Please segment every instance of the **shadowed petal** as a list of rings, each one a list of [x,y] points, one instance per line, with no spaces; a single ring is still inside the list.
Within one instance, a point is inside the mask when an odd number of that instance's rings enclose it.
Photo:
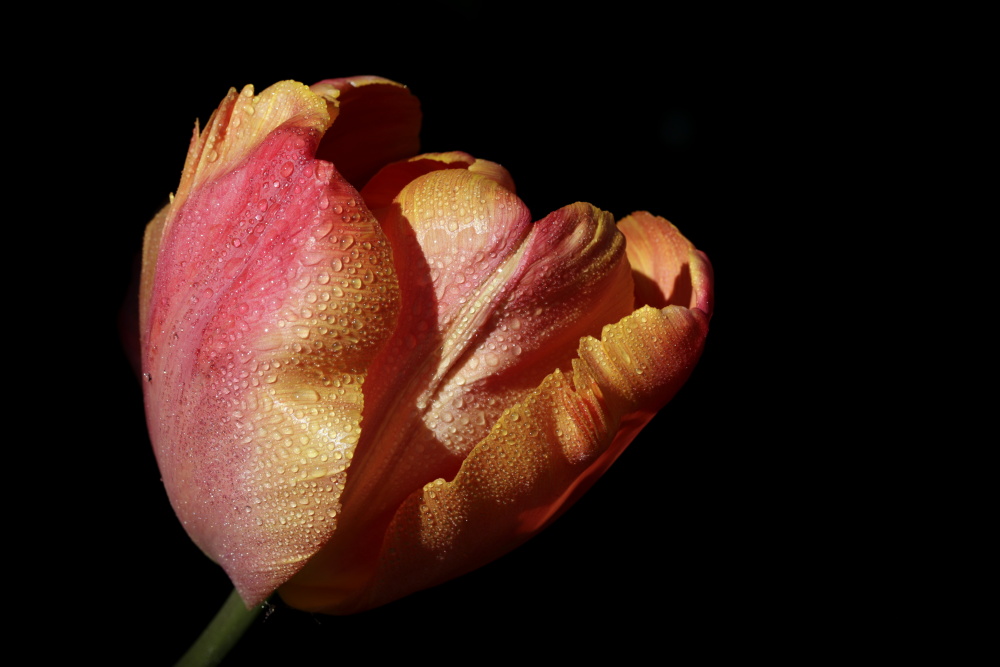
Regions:
[[[712,268],[706,256],[695,248],[679,231],[676,227],[663,218],[651,215],[647,212],[636,212],[619,222],[619,228],[628,240],[627,249],[629,261],[635,275],[637,302],[658,307],[673,304],[699,309],[710,315],[713,311]]]
[[[332,162],[347,181],[359,189],[384,165],[416,154],[419,149],[419,133],[422,119],[419,101],[405,86],[380,77],[369,76],[323,80],[310,88],[329,102],[331,117],[337,119],[324,137],[317,152],[317,158]]]
[[[452,481],[437,479],[405,499],[391,522],[366,588],[352,598],[339,600],[320,587],[304,586],[294,578],[282,590],[282,597],[297,608],[334,613],[346,613],[376,606],[470,571],[502,555],[547,526],[605,471],[661,406],[673,396],[687,378],[700,355],[709,319],[703,311],[669,307],[659,311],[645,306],[615,325],[606,326],[600,341],[584,337],[571,372],[555,371],[502,415],[486,438],[473,449]]]

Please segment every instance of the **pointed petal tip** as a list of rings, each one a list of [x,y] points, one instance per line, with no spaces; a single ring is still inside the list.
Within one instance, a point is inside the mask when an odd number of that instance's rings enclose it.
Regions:
[[[236,167],[280,126],[290,124],[322,135],[331,121],[324,100],[303,84],[291,80],[275,83],[255,97],[253,85],[247,85],[239,93],[232,87],[200,133],[196,129],[174,201],[179,206],[191,190]]]

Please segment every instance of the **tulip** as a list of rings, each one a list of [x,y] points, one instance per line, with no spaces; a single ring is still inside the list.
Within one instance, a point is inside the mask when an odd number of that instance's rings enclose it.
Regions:
[[[201,132],[196,126],[177,193],[147,227],[142,270],[140,329],[145,401],[151,437],[170,502],[190,537],[225,570],[248,606],[275,592],[300,609],[341,614],[372,608],[470,571],[504,554],[550,524],[594,482],[686,381],[702,351],[713,307],[710,262],[666,220],[641,211],[619,221],[588,203],[569,204],[534,223],[504,167],[459,152],[416,155],[420,107],[405,87],[374,76],[304,85],[286,80],[255,96],[252,87],[230,91]]]

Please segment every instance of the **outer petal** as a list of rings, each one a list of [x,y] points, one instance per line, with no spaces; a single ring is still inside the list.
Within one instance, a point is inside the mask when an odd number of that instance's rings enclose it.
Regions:
[[[709,319],[702,311],[671,307],[660,310],[644,307],[617,324],[606,327],[601,340],[583,338],[571,373],[554,372],[517,404],[505,411],[490,433],[469,455],[452,482],[439,478],[411,496],[399,507],[390,525],[367,589],[353,599],[332,604],[324,591],[300,585],[294,578],[280,592],[295,607],[332,613],[348,613],[375,606],[437,584],[490,562],[538,532],[576,500],[613,462],[650,418],[682,386],[700,355]]]
[[[238,96],[232,91],[201,134],[194,137],[178,195],[148,228],[144,270],[142,335],[147,419],[163,479],[175,511],[197,545],[223,566],[248,604],[259,602],[296,571],[334,533],[346,469],[358,440],[363,399],[360,388],[369,362],[394,326],[398,294],[389,248],[377,224],[354,189],[328,164],[311,157],[329,121],[326,103],[299,83],[283,82],[254,97],[249,87]]]

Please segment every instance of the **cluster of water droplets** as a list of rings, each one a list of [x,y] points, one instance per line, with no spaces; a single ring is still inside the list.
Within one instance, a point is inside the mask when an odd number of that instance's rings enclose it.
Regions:
[[[201,305],[214,314],[202,353],[216,378],[218,399],[225,405],[218,431],[230,439],[232,451],[247,453],[244,487],[251,496],[246,504],[233,508],[254,526],[278,531],[286,545],[320,545],[334,529],[347,469],[359,438],[362,401],[361,388],[372,352],[388,336],[398,298],[390,251],[356,194],[340,196],[348,191],[328,164],[311,160],[312,131],[291,129],[292,136],[279,138],[292,144],[298,156],[285,152],[253,173],[234,173],[231,177],[249,196],[243,210],[224,226],[229,237],[219,258],[223,280],[233,288],[223,295],[205,293]]]

